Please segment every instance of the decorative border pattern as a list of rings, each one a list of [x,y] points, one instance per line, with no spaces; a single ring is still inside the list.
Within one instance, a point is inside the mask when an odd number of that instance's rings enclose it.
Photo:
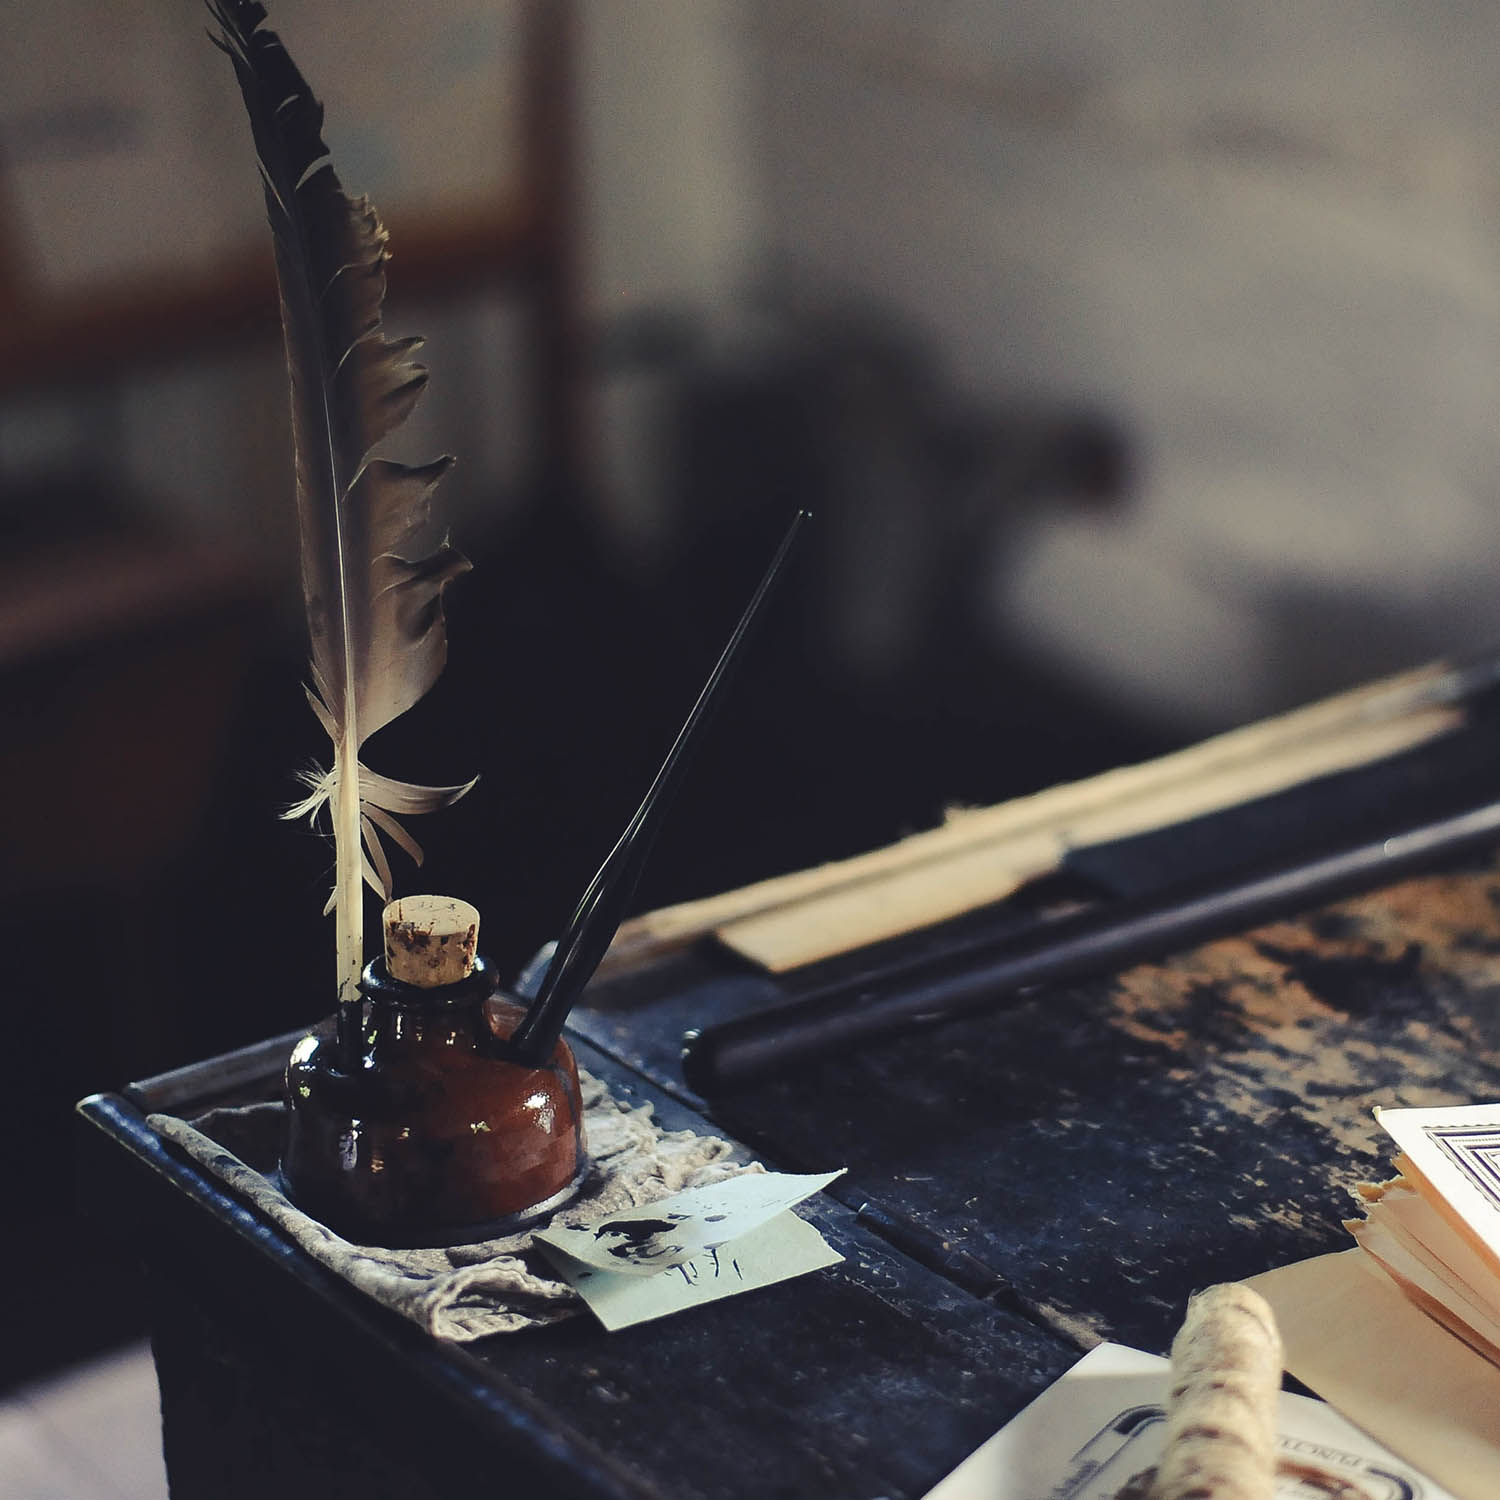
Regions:
[[[1433,1125],[1422,1127],[1424,1135],[1452,1164],[1491,1207],[1500,1213],[1500,1126],[1447,1126]]]

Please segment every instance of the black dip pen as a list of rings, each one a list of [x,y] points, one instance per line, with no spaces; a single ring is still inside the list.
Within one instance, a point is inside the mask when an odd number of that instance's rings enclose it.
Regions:
[[[1127,964],[1164,956],[1194,943],[1385,882],[1447,858],[1493,843],[1500,835],[1500,802],[1493,802],[1307,860],[1255,871],[1175,895],[1112,903],[1049,922],[1022,936],[829,987],[687,1035],[683,1039],[684,1080],[705,1097],[781,1074],[802,1063],[986,1009],[1033,987],[1107,973]]]
[[[741,652],[787,561],[808,512],[797,511],[765,575],[740,620],[645,797],[621,837],[596,874],[560,940],[528,1012],[509,1039],[508,1051],[518,1063],[539,1067],[549,1058],[572,1008],[603,957],[624,914],[689,753],[740,658]]]

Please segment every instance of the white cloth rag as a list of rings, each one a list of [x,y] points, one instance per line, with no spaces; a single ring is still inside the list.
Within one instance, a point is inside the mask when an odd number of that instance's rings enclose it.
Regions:
[[[495,1240],[447,1248],[391,1249],[354,1245],[298,1209],[266,1174],[275,1169],[281,1142],[285,1107],[275,1103],[212,1111],[192,1121],[155,1113],[146,1122],[160,1137],[181,1149],[300,1245],[312,1257],[379,1302],[411,1318],[438,1338],[466,1341],[555,1322],[583,1310],[582,1301],[532,1248],[532,1230]],[[616,1100],[601,1081],[580,1069],[586,1143],[593,1167],[578,1196],[553,1216],[553,1222],[576,1226],[683,1191],[762,1167],[732,1161],[729,1141],[688,1131],[664,1132],[654,1123],[650,1104],[632,1106]]]

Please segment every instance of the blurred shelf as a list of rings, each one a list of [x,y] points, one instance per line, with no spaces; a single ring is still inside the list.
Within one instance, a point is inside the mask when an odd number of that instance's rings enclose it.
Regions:
[[[75,295],[36,299],[17,305],[9,321],[0,325],[0,396],[114,378],[123,367],[138,370],[212,352],[236,343],[280,338],[279,303],[269,243],[215,261],[212,265],[124,280]],[[507,203],[473,212],[420,217],[410,209],[392,225],[392,276],[402,296],[451,295],[535,274],[550,252],[549,227],[530,195],[517,194]]]

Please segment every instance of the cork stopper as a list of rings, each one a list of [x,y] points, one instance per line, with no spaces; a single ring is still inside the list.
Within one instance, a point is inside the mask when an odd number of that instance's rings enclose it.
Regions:
[[[476,954],[480,913],[469,903],[450,897],[431,895],[413,895],[389,903],[383,914],[384,947],[387,970],[392,979],[414,986],[429,988],[458,982],[471,974]]]

